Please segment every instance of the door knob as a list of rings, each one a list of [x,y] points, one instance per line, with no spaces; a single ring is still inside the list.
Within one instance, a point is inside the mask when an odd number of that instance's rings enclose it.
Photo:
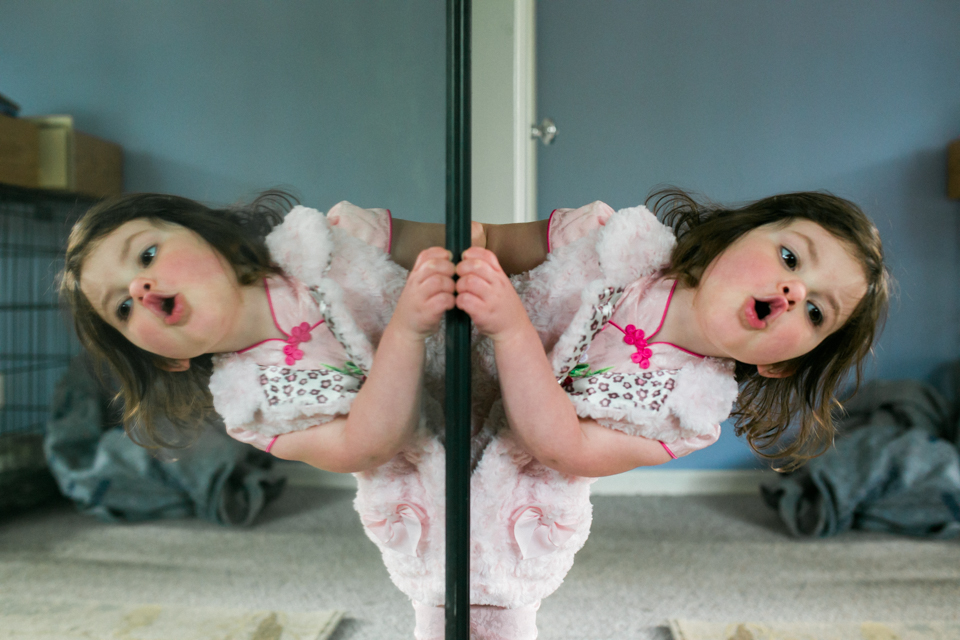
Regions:
[[[531,130],[531,138],[540,138],[544,145],[550,145],[556,136],[558,131],[554,122],[548,118],[544,118],[540,124],[541,125],[532,125]]]

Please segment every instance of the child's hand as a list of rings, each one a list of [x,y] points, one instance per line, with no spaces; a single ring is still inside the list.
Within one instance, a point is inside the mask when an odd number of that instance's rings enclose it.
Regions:
[[[437,331],[444,312],[454,307],[454,282],[453,277],[455,270],[448,251],[442,247],[432,247],[420,252],[409,274],[390,323],[398,322],[400,327],[412,331],[418,338],[423,339]]]
[[[463,258],[457,266],[456,272],[459,278],[456,283],[456,306],[468,314],[481,333],[491,337],[495,342],[508,336],[512,330],[519,328],[529,321],[520,299],[493,252],[477,247],[473,247],[463,252]]]

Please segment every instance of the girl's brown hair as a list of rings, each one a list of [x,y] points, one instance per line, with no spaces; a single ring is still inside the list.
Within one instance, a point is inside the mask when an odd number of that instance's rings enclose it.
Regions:
[[[742,390],[734,413],[737,435],[744,435],[752,449],[764,458],[784,460],[783,469],[791,469],[822,453],[832,444],[835,433],[831,412],[838,404],[835,396],[848,370],[854,370],[854,387],[861,383],[864,362],[885,319],[889,297],[890,277],[884,265],[882,245],[877,229],[859,207],[852,202],[825,192],[805,192],[777,195],[736,208],[729,208],[695,198],[683,190],[669,188],[653,192],[647,201],[651,208],[677,235],[677,245],[673,252],[669,274],[688,287],[696,287],[706,267],[728,247],[750,230],[764,225],[789,223],[800,218],[815,222],[844,243],[863,269],[867,284],[867,291],[843,326],[826,338],[812,351],[788,362],[778,363],[780,370],[791,372],[786,378],[769,378],[760,376],[755,365],[736,362],[736,376]],[[796,437],[788,437],[788,431],[795,417]]]
[[[208,382],[212,371],[212,356],[207,354],[192,358],[189,370],[176,372],[167,370],[173,361],[141,349],[130,342],[98,315],[80,288],[81,272],[85,261],[102,239],[127,222],[138,219],[148,219],[159,224],[176,224],[195,232],[224,257],[232,266],[241,285],[249,285],[266,276],[281,273],[279,268],[271,259],[263,239],[297,200],[291,195],[281,190],[270,190],[261,194],[249,204],[222,208],[212,208],[187,198],[161,194],[125,194],[99,203],[86,212],[73,227],[67,245],[64,268],[60,276],[60,295],[72,313],[77,334],[82,345],[101,363],[105,363],[119,379],[121,388],[118,396],[124,400],[124,426],[134,441],[146,447],[183,447],[193,441],[211,404]]]

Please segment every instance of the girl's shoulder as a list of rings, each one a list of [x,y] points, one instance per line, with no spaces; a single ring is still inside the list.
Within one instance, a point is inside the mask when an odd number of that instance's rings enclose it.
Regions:
[[[573,366],[580,355],[579,348],[586,344],[610,318],[619,299],[628,286],[639,281],[655,279],[667,266],[676,240],[671,230],[659,222],[649,210],[641,206],[614,211],[602,203],[593,203],[577,210],[556,210],[550,223],[559,231],[554,240],[562,240],[552,245],[546,261],[531,271],[515,278],[514,283],[532,321],[548,351],[553,350],[555,358],[554,365],[558,375]]]
[[[391,261],[384,251],[331,225],[322,212],[298,205],[266,238],[267,249],[284,274],[269,281],[275,324],[288,339],[277,339],[244,353],[221,354],[215,358],[210,386],[215,408],[230,426],[277,433],[299,428],[320,416],[347,412],[358,387],[350,378],[362,379],[372,364],[374,347],[389,320],[405,279],[405,270]],[[302,385],[304,393],[296,397],[283,395],[288,386],[299,392]]]
[[[326,275],[333,261],[365,263],[383,270],[389,262],[393,267],[392,271],[403,270],[389,260],[391,217],[388,210],[381,209],[362,209],[347,202],[340,202],[326,214],[312,208],[297,206],[290,210],[282,223],[276,226],[266,238],[266,244],[272,258],[288,274],[312,286],[319,277]]]
[[[290,211],[282,224],[278,225],[265,240],[271,256],[284,273],[301,281],[345,319],[340,325],[347,327],[355,324],[376,342],[387,323],[405,282],[407,271],[394,262],[381,244],[383,233],[359,237],[344,225],[345,208],[360,209],[348,203],[340,203],[326,215],[315,209],[299,206]],[[362,210],[377,215],[380,222],[388,223],[389,214],[383,210]],[[328,219],[328,215],[334,215],[334,224]]]
[[[571,262],[583,265],[585,274],[598,276],[611,285],[623,287],[640,278],[650,276],[668,265],[676,241],[672,230],[663,224],[644,206],[626,208],[615,211],[603,202],[597,201],[576,209],[555,209],[548,222],[548,260],[533,271],[534,277],[550,278],[552,271],[569,271]]]
[[[323,277],[329,266],[333,255],[334,245],[332,233],[325,216],[317,210],[302,206],[295,206],[286,216],[283,222],[275,227],[265,240],[272,259],[282,268],[285,273],[296,278],[309,285],[315,284],[318,279]]]

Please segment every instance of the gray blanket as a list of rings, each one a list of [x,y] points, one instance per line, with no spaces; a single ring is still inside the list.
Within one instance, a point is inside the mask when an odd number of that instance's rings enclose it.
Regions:
[[[839,435],[833,448],[795,472],[784,475],[761,489],[765,501],[777,510],[790,532],[797,536],[826,537],[853,528],[919,536],[946,538],[960,536],[960,458],[958,454],[956,421],[952,407],[932,386],[916,381],[872,381],[844,404],[845,414],[839,421]]]
[[[56,389],[44,440],[44,449],[48,465],[63,494],[73,500],[81,511],[109,521],[128,521],[196,516],[225,525],[249,525],[268,502],[280,494],[285,479],[270,469],[273,457],[228,437],[215,414],[207,421],[196,444],[181,450],[147,450],[133,443],[118,424],[123,410],[111,402],[115,389],[102,386],[94,374],[87,357],[81,356],[74,360]]]

